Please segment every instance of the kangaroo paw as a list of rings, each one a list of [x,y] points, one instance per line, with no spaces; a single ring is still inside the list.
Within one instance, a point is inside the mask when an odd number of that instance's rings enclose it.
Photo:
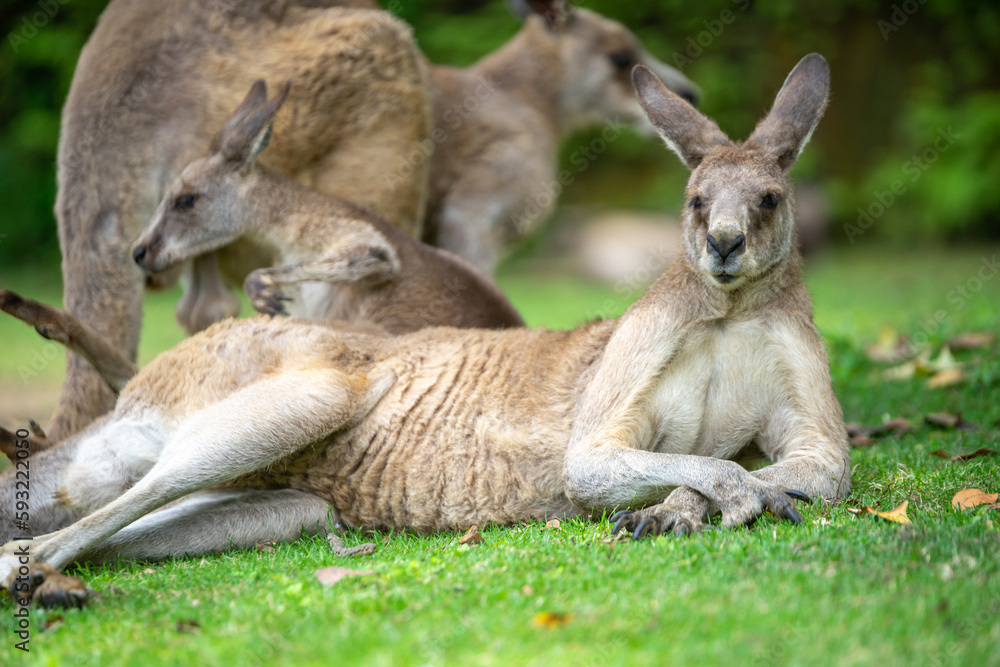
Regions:
[[[277,315],[289,315],[282,301],[291,301],[292,299],[284,295],[269,276],[257,272],[253,272],[246,277],[244,288],[251,301],[252,306],[259,312],[273,317]]]
[[[707,499],[695,490],[685,487],[680,487],[673,492],[662,502],[637,511],[626,510],[618,513],[610,518],[613,523],[612,534],[616,534],[623,529],[628,529],[632,534],[633,539],[637,540],[647,534],[654,536],[669,532],[677,536],[692,535],[708,526],[703,522],[708,513],[709,503]]]

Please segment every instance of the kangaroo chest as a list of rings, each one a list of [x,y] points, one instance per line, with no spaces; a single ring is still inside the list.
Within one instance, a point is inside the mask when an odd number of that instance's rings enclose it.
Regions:
[[[693,333],[666,369],[650,397],[649,411],[651,416],[649,446],[653,451],[730,458],[752,442],[781,404],[785,393],[782,369],[784,365],[780,349],[760,323],[746,322],[708,327]]]

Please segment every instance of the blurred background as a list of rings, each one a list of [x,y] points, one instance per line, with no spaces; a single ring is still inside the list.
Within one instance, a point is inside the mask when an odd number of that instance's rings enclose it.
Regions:
[[[656,57],[679,68],[703,88],[702,109],[733,137],[745,137],[769,106],[786,73],[803,54],[818,50],[829,60],[833,72],[832,103],[795,172],[798,182],[818,184],[830,217],[829,240],[834,243],[981,242],[1000,238],[1000,6],[987,0],[888,3],[857,0],[775,0],[767,2],[720,0],[692,3],[675,0],[588,0],[578,4],[618,19],[632,29]],[[4,0],[0,14],[0,109],[0,196],[4,204],[0,261],[5,266],[55,264],[59,257],[52,209],[55,195],[54,157],[61,109],[80,50],[107,2],[102,0]],[[563,193],[563,206],[625,207],[659,212],[677,210],[686,172],[658,143],[631,133],[621,138]],[[519,23],[502,0],[397,0],[390,6],[413,26],[421,48],[433,62],[466,65],[498,47],[519,29]],[[860,237],[845,231],[897,179],[908,188]],[[45,4],[58,8],[45,25],[34,30],[27,24]],[[933,149],[940,132],[950,132],[955,142],[944,151]],[[590,139],[585,135],[569,139],[564,148],[566,156]],[[719,20],[725,9],[733,13],[728,25]]]
[[[654,56],[680,69],[702,88],[701,108],[733,137],[744,138],[769,107],[786,74],[804,54],[817,50],[829,60],[833,74],[831,106],[793,172],[810,226],[812,256],[807,280],[817,302],[817,322],[828,339],[843,336],[858,342],[876,338],[887,327],[937,340],[966,328],[996,329],[1000,284],[983,266],[1000,248],[1000,3],[985,0],[872,2],[863,0],[712,0],[696,3],[673,0],[588,0],[578,4],[619,20],[632,29]],[[54,161],[60,113],[81,48],[107,2],[103,0],[4,0],[0,17],[0,183],[0,284],[55,303],[60,299],[59,250],[52,211],[55,195]],[[602,283],[566,257],[580,257],[581,221],[622,216],[670,229],[670,219],[680,208],[687,171],[659,142],[627,131],[565,189],[554,222],[505,264],[498,278],[532,325],[566,327],[595,316],[616,316],[641,294],[641,285]],[[393,0],[390,8],[412,25],[421,48],[433,62],[466,66],[498,47],[521,26],[502,0]],[[3,352],[0,373],[18,387],[59,382],[63,367],[58,350],[45,351],[45,366],[25,379],[25,356],[44,348],[26,330],[24,354]],[[177,293],[150,296],[146,315],[162,323],[145,329],[140,363],[182,336],[169,314]],[[598,135],[576,134],[563,145],[563,161]],[[14,324],[3,320],[0,335],[12,342]],[[45,19],[39,28],[29,25],[41,12]],[[965,285],[968,298],[953,295]]]

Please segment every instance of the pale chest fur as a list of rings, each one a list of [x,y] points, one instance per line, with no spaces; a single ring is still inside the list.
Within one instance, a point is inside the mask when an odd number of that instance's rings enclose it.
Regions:
[[[649,446],[652,451],[731,458],[754,441],[763,446],[760,436],[776,412],[784,408],[791,389],[787,371],[789,345],[796,346],[796,341],[776,327],[757,319],[704,325],[691,333],[651,393],[649,400]]]

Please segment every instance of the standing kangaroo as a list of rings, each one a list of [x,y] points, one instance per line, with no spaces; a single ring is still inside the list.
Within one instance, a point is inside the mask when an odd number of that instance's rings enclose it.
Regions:
[[[245,288],[256,310],[272,315],[286,312],[281,302],[289,299],[292,315],[323,319],[362,320],[384,327],[389,333],[402,333],[428,326],[499,328],[524,324],[512,305],[491,280],[459,257],[424,244],[375,215],[342,200],[312,190],[256,164],[272,137],[274,119],[289,93],[289,84],[271,101],[267,101],[266,84],[259,79],[213,141],[209,154],[187,165],[170,184],[148,227],[132,248],[135,261],[147,272],[160,272],[189,258],[223,247],[242,237],[275,254],[280,266],[255,270],[246,277]],[[291,300],[280,291],[279,285],[293,294]]]
[[[195,554],[323,530],[326,524],[428,531],[620,510],[613,530],[627,527],[636,540],[646,534],[696,532],[710,512],[720,511],[725,528],[751,523],[765,511],[798,523],[792,498],[840,496],[850,488],[849,454],[841,410],[833,393],[827,360],[802,279],[790,185],[786,176],[826,107],[830,72],[823,57],[811,53],[792,70],[770,111],[744,143],[733,143],[710,121],[639,65],[632,76],[644,110],[691,172],[683,217],[686,251],[620,319],[588,323],[572,331],[426,329],[396,337],[359,333],[294,319],[226,320],[164,352],[127,384],[113,413],[29,461],[45,474],[32,478],[32,532],[54,531],[30,541],[13,540],[0,549],[0,578],[16,596],[25,596],[45,577],[34,598],[44,604],[81,604],[87,595],[81,583],[56,573],[75,560]],[[0,474],[0,513],[14,508],[14,470]],[[751,473],[730,459],[754,454],[772,463]],[[0,538],[14,539],[12,517],[1,515]]]
[[[434,110],[433,154],[430,159],[430,185],[423,240],[458,254],[491,274],[504,250],[514,242],[535,233],[552,212],[559,193],[576,172],[558,172],[558,150],[561,142],[573,131],[609,123],[602,140],[614,140],[625,123],[653,131],[637,99],[628,75],[637,63],[649,67],[673,90],[693,103],[698,89],[678,71],[653,58],[626,26],[591,11],[572,7],[567,0],[519,0],[511,3],[525,19],[523,28],[504,46],[468,68],[431,66]],[[574,159],[574,171],[582,168]]]
[[[430,136],[431,119],[426,67],[407,26],[365,0],[252,0],[205,2],[198,0],[112,0],[80,56],[63,113],[58,158],[58,192],[56,210],[62,248],[65,307],[134,359],[139,338],[144,277],[130,257],[130,247],[154,212],[167,184],[181,167],[200,155],[254,80],[265,77],[294,84],[275,142],[262,161],[275,171],[322,192],[349,198],[412,234],[419,234],[426,193],[426,169],[420,166],[409,179],[383,179],[386,166]],[[114,406],[114,396],[85,361],[71,353],[62,395],[48,433],[60,440]],[[177,312],[188,330],[195,330],[237,310],[234,297],[221,287],[214,256],[196,263],[192,286]],[[152,279],[161,285],[169,276]]]

